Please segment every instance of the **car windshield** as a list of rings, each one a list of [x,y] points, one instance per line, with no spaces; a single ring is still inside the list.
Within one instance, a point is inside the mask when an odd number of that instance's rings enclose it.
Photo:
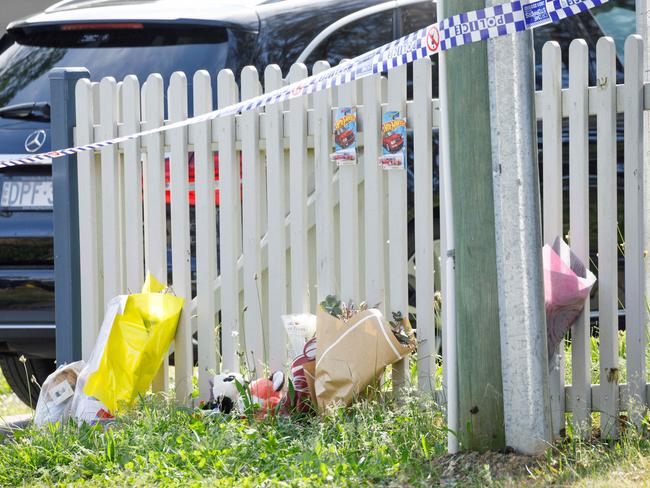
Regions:
[[[119,81],[129,74],[136,74],[142,84],[150,73],[160,73],[167,83],[173,71],[184,71],[190,83],[194,72],[199,69],[205,69],[214,74],[226,66],[228,50],[227,34],[225,30],[212,28],[189,31],[165,31],[148,29],[137,31],[116,30],[112,31],[48,31],[24,37],[20,36],[8,36],[4,40],[4,48],[0,54],[0,107],[38,101],[49,101],[49,87],[48,72],[54,67],[86,67],[94,81],[110,75]]]

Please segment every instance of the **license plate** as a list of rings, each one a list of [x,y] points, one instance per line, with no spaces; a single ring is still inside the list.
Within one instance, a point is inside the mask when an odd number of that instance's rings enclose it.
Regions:
[[[47,178],[14,178],[2,181],[2,190],[0,196],[0,207],[10,209],[51,209],[53,204],[53,198],[52,181]]]

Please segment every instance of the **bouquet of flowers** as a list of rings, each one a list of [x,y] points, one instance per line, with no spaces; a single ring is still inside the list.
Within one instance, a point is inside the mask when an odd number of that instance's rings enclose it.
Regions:
[[[319,410],[323,411],[330,405],[338,403],[348,405],[380,377],[387,366],[401,360],[415,350],[416,340],[407,318],[400,313],[393,313],[393,321],[388,322],[377,308],[370,308],[364,303],[358,304],[342,302],[333,296],[329,296],[321,303],[317,316],[317,339],[315,377],[315,393]]]

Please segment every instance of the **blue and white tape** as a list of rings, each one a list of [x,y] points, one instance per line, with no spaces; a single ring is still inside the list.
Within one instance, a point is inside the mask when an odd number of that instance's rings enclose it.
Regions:
[[[453,16],[361,55],[347,62],[310,77],[277,90],[215,111],[161,127],[108,140],[0,162],[0,168],[13,166],[47,162],[54,158],[95,150],[149,135],[253,110],[273,104],[327,89],[369,76],[387,71],[454,47],[508,35],[559,21],[567,17],[581,13],[608,2],[608,0],[515,0],[511,2]]]

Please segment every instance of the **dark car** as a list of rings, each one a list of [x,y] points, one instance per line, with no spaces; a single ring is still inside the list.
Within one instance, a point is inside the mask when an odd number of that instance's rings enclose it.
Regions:
[[[166,81],[174,71],[194,72],[203,68],[214,74],[228,67],[238,74],[243,66],[251,64],[262,70],[270,63],[279,64],[286,73],[291,64],[303,56],[308,65],[321,58],[335,64],[432,23],[435,19],[435,4],[429,0],[401,0],[384,3],[380,0],[244,0],[232,3],[213,0],[132,0],[68,0],[57,3],[42,13],[10,24],[7,34],[0,40],[0,160],[50,150],[48,71],[55,67],[83,66],[89,69],[93,81],[109,75],[119,80],[128,74],[136,74],[142,81],[149,73],[159,72]],[[12,388],[23,401],[29,403],[28,378],[33,374],[40,384],[54,367],[55,347],[53,256],[50,164],[7,168],[0,172],[0,366]],[[561,27],[551,26],[536,30],[536,51],[547,40],[558,40],[565,43],[574,38],[586,38],[592,50],[602,32],[590,12],[562,21]],[[409,190],[413,202],[412,159],[409,164]],[[27,357],[28,375],[17,359],[22,353]],[[433,186],[439,185],[436,164]],[[37,396],[36,389],[31,389],[32,402]]]

